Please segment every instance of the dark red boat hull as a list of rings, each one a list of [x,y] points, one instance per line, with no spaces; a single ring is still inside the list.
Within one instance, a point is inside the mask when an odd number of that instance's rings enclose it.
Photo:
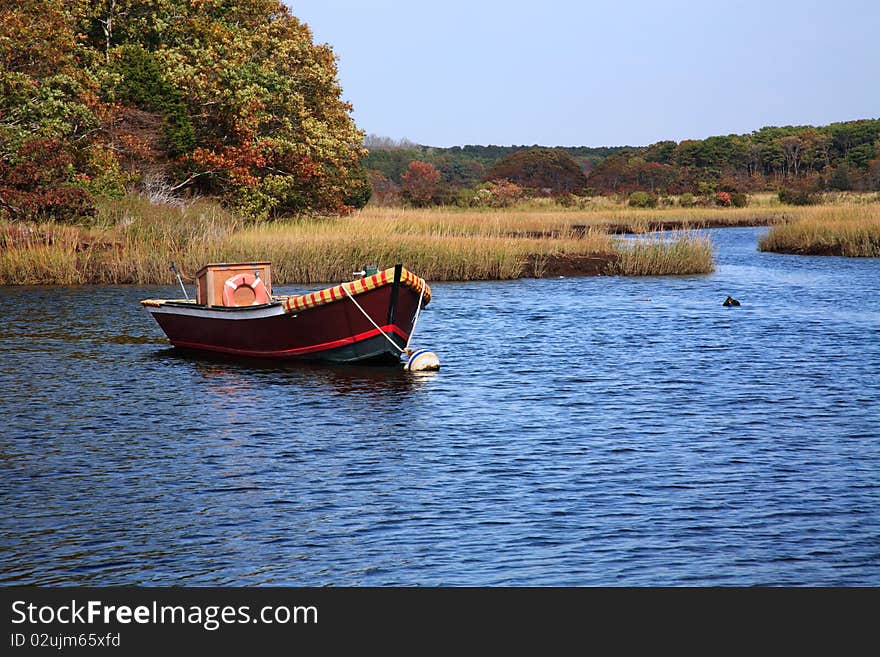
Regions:
[[[397,360],[412,331],[420,296],[412,288],[402,285],[385,285],[360,294],[355,297],[363,312],[348,298],[343,298],[315,307],[292,312],[284,310],[279,303],[253,308],[204,309],[194,305],[166,303],[157,307],[146,306],[175,347],[217,352],[240,356],[282,359],[300,359],[348,362],[371,360]],[[372,324],[364,312],[378,325],[381,331]]]

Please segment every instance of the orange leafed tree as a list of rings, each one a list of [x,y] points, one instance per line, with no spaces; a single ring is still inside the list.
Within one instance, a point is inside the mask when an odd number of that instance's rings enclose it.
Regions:
[[[419,161],[413,161],[408,164],[407,171],[401,175],[401,188],[403,196],[413,204],[417,206],[424,206],[434,202],[441,190],[441,176],[439,171],[431,164]]]
[[[367,196],[351,192],[364,187],[361,165],[363,133],[356,128],[338,82],[335,55],[329,46],[314,43],[310,29],[279,0],[66,0],[22,0],[0,6],[0,150],[8,161],[7,173],[23,162],[22,148],[30,139],[56,139],[58,147],[69,152],[70,165],[57,184],[77,184],[90,193],[120,193],[129,179],[118,175],[115,182],[106,174],[120,171],[120,160],[157,157],[169,187],[182,193],[187,189],[217,196],[254,219],[309,212],[347,212],[349,203],[364,203]],[[160,126],[164,138],[151,140],[149,148],[131,148],[132,136],[120,129],[120,115],[132,125]],[[138,169],[126,160],[126,167],[137,180]],[[156,169],[155,162],[145,162],[141,170]],[[150,155],[159,145],[165,151]]]

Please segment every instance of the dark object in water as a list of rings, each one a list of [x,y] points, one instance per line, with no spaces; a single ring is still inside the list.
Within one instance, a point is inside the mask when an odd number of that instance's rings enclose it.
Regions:
[[[741,304],[739,301],[729,296],[727,296],[727,297],[723,303],[723,306],[727,307],[734,306],[740,306]]]

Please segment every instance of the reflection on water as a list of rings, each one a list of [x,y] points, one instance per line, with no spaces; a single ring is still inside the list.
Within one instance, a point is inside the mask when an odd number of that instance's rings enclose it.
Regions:
[[[420,389],[438,373],[431,372],[404,373],[401,368],[376,365],[336,364],[324,364],[317,362],[276,361],[253,358],[243,358],[218,354],[175,349],[171,347],[155,351],[151,356],[157,359],[170,359],[185,367],[190,366],[204,377],[206,385],[223,381],[229,384],[215,390],[222,393],[226,389],[232,391],[262,385],[325,387],[328,393],[359,393],[376,397],[377,403],[387,395],[408,394]]]
[[[880,413],[880,301],[875,290],[879,261],[785,256],[756,252],[759,229],[711,230],[720,266],[711,276],[634,279],[604,278],[440,284],[420,323],[416,344],[438,351],[444,366],[439,373],[408,374],[397,368],[288,364],[181,353],[168,347],[160,330],[136,302],[174,292],[174,288],[0,288],[0,407],[5,421],[0,436],[0,583],[77,584],[577,584],[796,584],[877,585],[880,581],[876,528],[880,519],[880,451],[875,424]],[[720,306],[728,294],[742,301],[740,309]]]

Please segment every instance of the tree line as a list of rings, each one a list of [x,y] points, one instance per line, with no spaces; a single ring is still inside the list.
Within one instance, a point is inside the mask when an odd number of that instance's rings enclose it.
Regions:
[[[602,162],[590,175],[589,184],[602,191],[668,191],[673,193],[698,192],[701,185],[716,185],[729,191],[752,191],[783,188],[789,186],[814,189],[863,190],[880,189],[880,120],[867,119],[820,126],[765,127],[745,135],[712,136],[702,140],[663,141]]]
[[[493,145],[471,145],[443,148],[419,145],[405,139],[399,141],[374,135],[368,135],[365,141],[368,153],[362,162],[374,182],[379,181],[379,192],[383,184],[400,185],[403,175],[412,161],[428,163],[440,173],[443,185],[455,190],[475,186],[486,180],[493,167],[500,162],[519,153],[537,150],[545,151],[550,149],[536,145],[497,146]],[[564,154],[583,171],[589,171],[608,157],[617,154],[628,152],[632,147],[556,147],[552,151]]]
[[[418,204],[456,202],[472,203],[488,185],[502,180],[520,186],[523,194],[556,196],[609,194],[628,195],[636,192],[651,195],[678,194],[741,194],[753,191],[770,190],[801,194],[830,190],[880,190],[880,119],[866,119],[819,126],[764,127],[749,134],[708,137],[702,140],[662,141],[643,147],[571,148],[476,146],[433,148],[405,142],[396,145],[373,138],[373,146],[363,161],[378,200],[407,200]],[[415,199],[407,184],[415,175],[428,173],[424,167],[409,172],[412,161],[428,165],[439,174],[430,202],[422,192]]]

